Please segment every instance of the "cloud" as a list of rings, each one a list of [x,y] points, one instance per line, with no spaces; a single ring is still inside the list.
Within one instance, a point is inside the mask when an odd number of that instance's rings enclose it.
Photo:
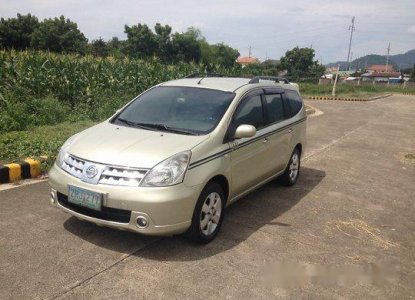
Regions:
[[[334,18],[351,19],[353,17],[352,15],[340,14],[333,14],[331,16]]]
[[[415,25],[413,25],[409,27],[407,31],[410,33],[415,33]]]

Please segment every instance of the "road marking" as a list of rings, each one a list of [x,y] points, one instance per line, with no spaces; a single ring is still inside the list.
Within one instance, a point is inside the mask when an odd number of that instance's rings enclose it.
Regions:
[[[305,156],[303,159],[303,161],[305,161],[316,155],[321,153],[322,152],[323,152],[329,148],[347,137],[352,134],[358,131],[367,125],[367,124],[360,126],[346,133],[342,136],[339,138],[333,140],[329,143]]]
[[[125,255],[113,263],[106,267],[100,271],[77,283],[71,287],[70,287],[66,290],[52,297],[51,299],[56,299],[61,298],[72,291],[82,286],[86,283],[87,283],[99,275],[111,269],[124,261],[134,255],[142,251],[144,251],[151,246],[162,240],[162,238],[155,238],[154,240]]]

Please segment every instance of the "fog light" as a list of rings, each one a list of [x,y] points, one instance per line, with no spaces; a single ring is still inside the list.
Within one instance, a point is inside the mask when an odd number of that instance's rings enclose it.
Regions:
[[[55,197],[55,193],[52,191],[50,194],[50,201],[52,205],[55,204],[56,198]]]
[[[136,221],[137,227],[142,228],[144,228],[148,226],[148,222],[146,218],[142,216],[138,216],[140,217],[137,217]]]

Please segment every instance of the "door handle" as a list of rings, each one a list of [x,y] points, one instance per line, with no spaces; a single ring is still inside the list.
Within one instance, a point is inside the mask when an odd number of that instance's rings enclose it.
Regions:
[[[268,142],[268,138],[264,138],[263,143],[263,144],[267,144]]]

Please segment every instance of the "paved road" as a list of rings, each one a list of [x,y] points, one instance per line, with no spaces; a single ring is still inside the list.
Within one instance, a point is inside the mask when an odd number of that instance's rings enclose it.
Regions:
[[[415,165],[404,160],[404,153],[415,152],[415,97],[395,96],[390,98],[367,103],[316,101],[307,102],[325,113],[321,116],[309,118],[308,125],[309,142],[300,180],[294,188],[283,188],[273,181],[230,207],[220,234],[214,242],[205,246],[194,245],[181,238],[147,238],[131,233],[104,228],[75,219],[49,205],[47,183],[39,183],[0,192],[0,299],[44,298],[49,299],[110,298],[193,298],[268,299],[272,298],[367,299],[395,299],[415,297],[415,184]]]

